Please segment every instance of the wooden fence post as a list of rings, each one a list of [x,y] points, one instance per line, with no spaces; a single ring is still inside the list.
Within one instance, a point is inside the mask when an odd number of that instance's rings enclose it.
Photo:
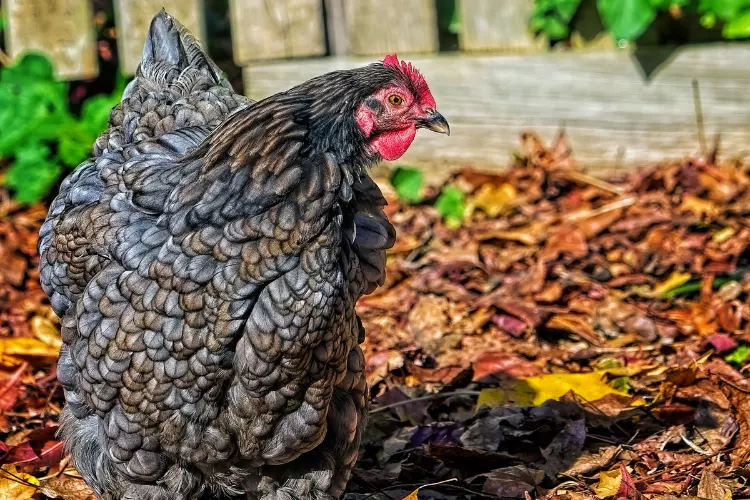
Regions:
[[[529,20],[534,8],[534,0],[458,0],[458,6],[461,22],[461,31],[459,37],[459,44],[461,49],[466,51],[513,50],[529,50],[541,48],[543,44],[536,40],[529,29]]]
[[[344,9],[348,41],[349,53],[355,55],[373,55],[382,56],[389,53],[425,53],[436,52],[439,47],[437,24],[437,17],[434,0],[344,0]]]
[[[205,26],[203,0],[160,0],[156,2],[152,0],[115,0],[114,4],[117,24],[118,48],[121,70],[127,75],[134,74],[141,59],[145,38],[153,16],[163,7],[168,13],[189,29],[198,40],[205,43]]]
[[[322,55],[326,54],[326,45],[322,3],[320,0],[287,0],[283,2],[272,0],[230,0],[230,8],[235,62],[240,65],[259,60],[300,57]]]
[[[5,34],[9,55],[14,58],[26,51],[36,51],[44,53],[52,60],[57,77],[63,79],[86,79],[95,77],[98,73],[97,52],[92,11],[89,0],[5,0],[3,4],[7,23]]]

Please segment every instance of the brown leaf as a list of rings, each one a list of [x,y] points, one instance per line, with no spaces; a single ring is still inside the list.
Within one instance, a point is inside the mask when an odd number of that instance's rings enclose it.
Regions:
[[[699,483],[697,493],[699,497],[705,498],[711,500],[731,500],[732,496],[731,491],[724,487],[724,486],[716,475],[707,469],[704,469]]]
[[[494,470],[486,474],[487,478],[482,488],[482,492],[494,495],[498,498],[524,498],[531,492],[535,491],[544,478],[544,473],[539,470],[525,466],[512,466]]]
[[[581,315],[569,314],[555,314],[546,322],[546,327],[550,329],[555,329],[569,332],[577,335],[582,339],[593,345],[598,346],[602,345],[601,341],[596,335],[587,318]]]
[[[549,236],[540,254],[540,259],[546,261],[554,261],[563,256],[573,259],[583,259],[588,253],[588,245],[584,233],[578,228],[571,226],[560,226],[553,231]]]
[[[735,417],[739,428],[735,446],[730,455],[732,465],[736,467],[746,463],[750,458],[750,396],[747,389],[741,390],[736,386],[723,383],[722,388],[735,409]]]
[[[505,375],[512,378],[525,378],[541,374],[544,371],[536,365],[521,357],[511,353],[501,352],[489,352],[481,354],[474,362],[473,367],[474,373],[473,380],[477,381],[491,375]]]
[[[98,500],[98,498],[82,479],[68,476],[69,475],[60,475],[62,476],[52,478],[42,481],[39,491],[50,498],[66,500]]]
[[[593,454],[586,454],[578,456],[569,468],[561,473],[565,475],[574,477],[592,474],[610,466],[621,449],[619,446],[608,446],[597,453]]]

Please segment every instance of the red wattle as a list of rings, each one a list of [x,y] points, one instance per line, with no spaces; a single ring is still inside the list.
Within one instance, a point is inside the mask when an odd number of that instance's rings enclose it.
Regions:
[[[381,133],[375,136],[369,143],[372,148],[379,153],[383,159],[391,161],[400,158],[406,151],[413,141],[416,134],[416,127],[408,127],[408,128]]]

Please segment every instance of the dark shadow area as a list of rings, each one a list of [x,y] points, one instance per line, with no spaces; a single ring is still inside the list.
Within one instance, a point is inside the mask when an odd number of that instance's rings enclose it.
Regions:
[[[457,51],[459,48],[458,33],[458,29],[460,21],[459,17],[458,8],[456,0],[435,0],[435,6],[437,15],[439,50],[440,52],[451,51]]]
[[[697,440],[714,432],[722,432],[730,417],[712,401],[697,396],[677,397],[669,404],[659,408],[633,404],[630,398],[612,394],[594,403],[582,401],[571,392],[558,401],[550,400],[538,406],[519,406],[505,405],[473,411],[476,397],[459,394],[427,401],[400,399],[401,405],[390,402],[386,410],[373,412],[364,437],[358,463],[343,499],[351,500],[395,500],[403,498],[420,485],[454,479],[458,481],[420,489],[420,498],[469,500],[484,498],[523,498],[526,492],[534,498],[564,481],[568,474],[586,474],[588,466],[592,471],[615,464],[620,452],[643,453],[654,445],[638,448],[650,440],[665,441],[662,451],[677,450],[683,443],[678,439],[662,438],[664,431],[673,426],[684,426],[685,435]],[[389,394],[392,390],[379,399],[379,404],[406,396]],[[527,387],[528,392],[533,395],[534,389]],[[514,389],[514,393],[527,391]]]
[[[235,90],[242,92],[243,87],[242,68],[236,65],[233,58],[232,29],[230,20],[228,0],[204,0],[206,16],[206,43],[209,54],[219,67],[226,75]]]

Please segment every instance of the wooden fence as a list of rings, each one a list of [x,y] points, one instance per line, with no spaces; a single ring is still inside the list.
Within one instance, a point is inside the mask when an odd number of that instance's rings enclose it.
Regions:
[[[529,34],[527,26],[534,0],[455,0],[461,21],[456,52],[441,52],[435,0],[229,0],[235,62],[244,67],[245,93],[257,100],[327,71],[365,64],[393,52],[412,61],[426,75],[441,110],[451,122],[452,134],[449,138],[421,132],[403,162],[425,166],[427,173],[436,175],[462,164],[490,167],[507,164],[521,130],[534,129],[550,140],[560,126],[565,126],[580,164],[598,171],[638,166],[667,157],[677,157],[699,151],[703,134],[710,138],[721,133],[722,150],[747,159],[750,151],[750,44],[715,44],[674,49],[618,49],[548,52],[545,43]],[[3,0],[7,22],[7,44],[12,57],[28,49],[45,51],[55,60],[60,78],[88,78],[96,73],[95,45],[89,0]],[[129,75],[135,71],[150,18],[163,6],[200,37],[205,36],[203,0],[114,0],[122,70]],[[700,89],[703,118],[701,128],[697,123],[693,81]],[[660,66],[650,79],[644,76],[644,67]]]

